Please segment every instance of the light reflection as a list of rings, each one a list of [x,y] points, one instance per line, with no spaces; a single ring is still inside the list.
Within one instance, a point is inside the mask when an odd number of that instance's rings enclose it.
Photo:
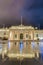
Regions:
[[[2,52],[2,44],[0,44],[0,55]]]
[[[40,42],[39,45],[40,53],[43,53],[43,42]]]
[[[32,42],[31,45],[34,50],[35,44],[35,42]]]
[[[20,53],[22,53],[23,49],[23,42],[21,40],[20,45]]]
[[[39,45],[38,47],[39,47],[40,59],[43,60],[43,42],[39,42],[38,41]],[[35,45],[35,42],[33,42],[31,43],[32,47],[33,51],[37,43]]]
[[[10,41],[8,41],[8,48],[10,48]]]

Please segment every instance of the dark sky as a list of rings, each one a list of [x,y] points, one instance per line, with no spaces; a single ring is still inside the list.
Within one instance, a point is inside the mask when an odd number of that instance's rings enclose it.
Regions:
[[[4,23],[6,26],[14,25],[16,25],[20,24],[20,21],[22,15],[23,23],[25,25],[27,25],[38,26],[40,23],[40,27],[43,28],[43,0],[0,0],[0,25],[1,27]]]

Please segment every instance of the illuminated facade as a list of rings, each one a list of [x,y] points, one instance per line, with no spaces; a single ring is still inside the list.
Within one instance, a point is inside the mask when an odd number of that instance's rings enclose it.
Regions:
[[[21,57],[22,55],[25,57],[27,53],[28,54],[27,57],[28,57],[29,54],[31,55],[32,58],[36,53],[38,58],[39,57],[40,50],[39,50],[39,44],[40,42],[43,42],[43,30],[38,30],[37,27],[35,28],[31,26],[24,26],[25,25],[13,26],[8,29],[7,28],[2,30],[2,29],[0,29],[0,40],[6,40],[7,41],[7,43],[5,43],[4,48],[5,50],[7,50],[7,52],[8,54],[12,54],[13,53],[13,54],[18,54],[20,56],[21,53]],[[34,45],[34,44],[36,44]],[[3,39],[4,38],[4,39]],[[6,38],[6,39],[5,38]],[[4,44],[4,43],[3,44]],[[6,45],[6,46],[5,45]]]

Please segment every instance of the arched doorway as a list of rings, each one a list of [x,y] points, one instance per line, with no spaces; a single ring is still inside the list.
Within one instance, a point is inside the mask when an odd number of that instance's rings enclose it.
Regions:
[[[20,39],[23,39],[23,33],[20,34]]]

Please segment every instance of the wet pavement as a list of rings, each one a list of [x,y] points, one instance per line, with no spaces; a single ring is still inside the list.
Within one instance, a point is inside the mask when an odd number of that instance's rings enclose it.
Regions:
[[[32,58],[34,59],[26,59],[26,58],[22,60],[13,59],[9,59],[8,57],[3,60],[2,59],[0,55],[0,65],[43,65],[43,62],[42,64],[43,60],[42,62],[38,59]]]

